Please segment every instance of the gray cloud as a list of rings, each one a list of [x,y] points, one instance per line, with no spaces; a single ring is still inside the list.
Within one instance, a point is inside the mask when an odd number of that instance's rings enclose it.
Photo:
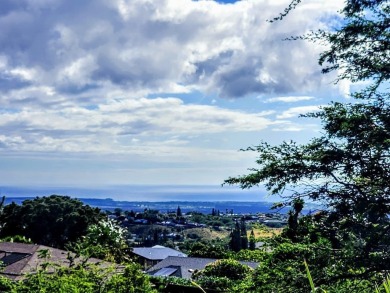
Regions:
[[[315,18],[325,11],[334,11],[332,4],[315,2],[313,18],[306,17],[310,5],[302,4],[293,17],[272,25],[264,20],[278,14],[285,4],[276,4],[270,1],[240,1],[233,5],[221,5],[213,1],[88,0],[80,1],[52,0],[5,0],[0,10],[0,109],[8,109],[0,112],[0,142],[2,149],[10,151],[61,152],[122,153],[127,154],[142,153],[145,145],[145,154],[164,152],[173,155],[176,150],[183,155],[191,152],[184,147],[191,139],[201,145],[200,138],[194,139],[188,137],[233,133],[256,133],[272,126],[277,122],[263,116],[261,112],[230,110],[222,107],[185,103],[179,98],[169,98],[167,93],[192,93],[197,92],[233,99],[253,94],[260,95],[270,93],[286,96],[290,91],[300,95],[314,91],[327,80],[320,74],[315,59],[321,49],[304,42],[282,43],[281,39],[287,35],[300,33],[319,24]],[[287,119],[298,113],[293,109],[288,112],[275,113],[274,119]],[[161,94],[164,98],[144,98]]]
[[[30,84],[51,87],[58,93],[63,93],[73,99],[78,99],[78,94],[110,85],[134,91],[158,92],[171,91],[176,87],[187,87],[219,93],[221,97],[236,98],[255,93],[275,93],[286,94],[298,89],[307,92],[317,89],[324,79],[319,73],[315,60],[319,49],[310,44],[299,42],[292,42],[285,46],[281,41],[285,36],[300,34],[318,25],[318,19],[324,12],[335,11],[334,4],[302,5],[300,9],[294,12],[294,16],[276,24],[267,24],[265,20],[279,13],[285,4],[272,5],[267,2],[241,1],[231,5],[223,5],[210,1],[196,1],[184,0],[179,3],[171,0],[157,1],[138,0],[134,1],[119,0],[115,1],[91,0],[80,1],[48,0],[31,1],[25,0],[13,1],[7,0],[2,2],[0,10],[0,55],[7,58],[7,71],[19,67],[34,69],[36,73],[28,83],[11,78],[0,80],[1,91],[24,87]],[[304,15],[309,11],[313,13],[310,19]]]
[[[8,75],[10,74],[2,73],[0,71],[0,87],[1,91],[8,92],[9,90],[23,88],[28,86],[32,84],[31,83],[16,76]]]

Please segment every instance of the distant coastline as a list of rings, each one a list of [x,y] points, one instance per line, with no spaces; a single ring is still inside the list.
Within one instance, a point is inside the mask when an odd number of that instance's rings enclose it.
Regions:
[[[145,201],[154,202],[177,201],[202,201],[206,202],[227,201],[255,202],[259,201],[270,202],[280,201],[278,197],[266,197],[267,192],[261,188],[255,188],[248,190],[243,190],[237,187],[216,185],[193,186],[191,185],[152,185],[148,186],[136,185],[102,186],[80,187],[42,186],[32,187],[4,186],[0,185],[0,195],[8,197],[28,197],[45,196],[53,194],[62,195],[66,195],[77,198],[89,198],[104,199],[109,198],[118,201]]]
[[[273,202],[264,202],[260,201],[256,202],[226,201],[218,201],[214,202],[206,201],[162,201],[158,202],[144,201],[116,201],[110,198],[103,199],[93,198],[79,198],[83,203],[95,207],[97,207],[104,211],[106,210],[111,211],[118,208],[124,211],[131,211],[138,212],[143,211],[146,209],[151,209],[158,210],[161,212],[168,212],[170,211],[175,212],[178,206],[179,206],[184,213],[191,211],[195,211],[207,214],[211,213],[212,209],[218,210],[221,212],[231,211],[236,214],[274,213],[286,213],[290,208],[278,209],[276,210],[272,209]],[[24,200],[33,199],[36,197],[6,197],[5,205],[14,202],[20,205]],[[314,210],[319,207],[311,205],[303,211],[307,213]]]
[[[256,213],[260,212],[263,213],[276,212],[272,209],[271,211],[272,203],[268,202],[250,202],[228,201],[224,201],[212,202],[208,201],[204,202],[200,201],[164,201],[160,202],[138,201],[118,201],[108,198],[104,199],[90,198],[79,198],[83,203],[91,206],[100,208],[102,210],[107,210],[112,211],[117,208],[128,211],[132,210],[136,212],[143,211],[146,209],[151,209],[158,210],[162,212],[176,211],[178,205],[184,213],[191,211],[195,211],[205,213],[211,213],[212,209],[220,210],[221,212],[232,211],[237,214]],[[32,199],[35,197],[6,197],[5,205],[14,202],[20,205],[25,200]]]
[[[210,213],[213,208],[221,211],[232,210],[237,214],[252,213],[258,213],[277,212],[279,211],[270,209],[274,203],[282,200],[276,196],[270,197],[265,196],[266,190],[259,188],[255,188],[248,190],[242,190],[236,187],[215,185],[203,186],[177,185],[148,186],[134,185],[129,185],[98,187],[26,187],[0,186],[0,196],[6,196],[6,204],[13,201],[18,204],[21,204],[23,200],[37,197],[48,196],[53,194],[64,195],[79,199],[86,204],[97,207],[103,210],[111,210],[118,208],[125,210],[142,211],[146,208],[159,210],[165,212],[168,210],[175,210],[179,205],[184,212],[193,211],[198,211],[204,213]],[[318,205],[306,205],[305,212],[309,212],[318,209]],[[284,213],[288,211],[288,207],[278,212]]]

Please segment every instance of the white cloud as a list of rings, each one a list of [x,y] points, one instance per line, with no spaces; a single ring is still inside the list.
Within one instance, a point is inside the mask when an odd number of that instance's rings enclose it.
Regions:
[[[328,83],[329,78],[320,74],[316,63],[317,55],[321,48],[314,44],[299,41],[283,44],[282,39],[291,35],[299,35],[319,26],[325,26],[324,15],[335,12],[343,1],[329,1],[325,4],[321,1],[304,2],[288,17],[283,21],[270,24],[266,22],[285,8],[289,1],[240,1],[232,5],[222,5],[212,1],[169,0],[155,1],[144,0],[130,1],[123,0],[113,1],[87,1],[77,2],[61,0],[55,1],[23,1],[17,6],[12,5],[12,1],[6,0],[4,5],[6,12],[0,15],[0,24],[4,29],[0,34],[0,54],[8,59],[7,71],[16,72],[18,67],[41,73],[28,76],[29,81],[34,81],[37,86],[55,87],[57,92],[74,93],[109,84],[132,90],[146,89],[150,92],[160,92],[190,88],[219,93],[221,97],[235,98],[254,93],[290,93],[297,90],[308,92],[315,90],[323,83]]]
[[[320,106],[319,105],[315,106],[308,106],[294,107],[282,112],[282,113],[276,116],[277,120],[278,119],[296,118],[300,115],[312,112],[315,112],[320,110]]]
[[[166,139],[166,135],[186,135],[207,134],[229,132],[247,132],[263,130],[273,124],[270,120],[263,117],[268,113],[248,113],[232,110],[223,109],[215,106],[184,104],[179,98],[159,98],[151,99],[141,98],[139,99],[130,99],[114,100],[109,103],[100,105],[94,109],[88,109],[80,107],[71,107],[57,110],[31,109],[26,109],[16,112],[6,112],[0,115],[0,127],[3,133],[4,141],[12,141],[12,144],[4,143],[13,151],[48,151],[75,152],[84,151],[112,153],[132,151],[131,145],[140,141],[150,141],[150,137],[160,139],[170,146],[187,144],[182,140],[172,139]],[[21,136],[23,140],[18,145],[13,138]]]
[[[172,162],[194,164],[203,162],[202,168],[207,168],[207,162],[239,161],[243,158],[241,154],[231,150],[232,146],[244,147],[258,139],[265,138],[274,130],[295,131],[297,127],[286,120],[318,108],[314,106],[285,109],[285,104],[272,108],[269,104],[256,102],[241,103],[236,99],[247,96],[276,97],[273,101],[302,103],[322,90],[347,93],[351,85],[341,83],[332,87],[333,76],[321,74],[317,62],[318,54],[323,48],[316,44],[305,42],[283,42],[284,37],[303,34],[311,29],[328,26],[327,18],[343,6],[343,1],[306,0],[283,21],[270,24],[266,20],[278,15],[289,4],[290,0],[243,0],[230,5],[222,5],[215,1],[167,0],[89,0],[79,1],[57,0],[2,0],[0,7],[0,148],[0,155],[21,154],[82,158],[87,154],[99,161],[102,155],[143,159],[156,164]],[[281,120],[272,121],[272,115]]]
[[[284,96],[282,97],[278,97],[270,98],[264,101],[267,102],[280,102],[293,103],[302,101],[306,101],[315,99],[314,97],[310,96]]]

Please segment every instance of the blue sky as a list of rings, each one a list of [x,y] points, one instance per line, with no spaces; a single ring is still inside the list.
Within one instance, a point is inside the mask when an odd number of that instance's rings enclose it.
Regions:
[[[278,15],[290,1],[278,0],[209,1],[169,0],[154,1],[148,0],[3,0],[0,9],[0,180],[1,186],[105,186],[126,184],[157,185],[219,185],[228,177],[245,173],[246,169],[254,166],[255,154],[239,152],[240,148],[255,145],[262,140],[274,143],[292,139],[303,143],[320,132],[318,121],[296,118],[331,101],[347,99],[351,85],[345,82],[334,85],[334,75],[322,75],[317,63],[318,55],[324,48],[320,45],[301,41],[291,42],[281,41],[286,37],[336,25],[336,12],[343,6],[343,1],[308,0],[282,21],[272,24],[266,21]]]

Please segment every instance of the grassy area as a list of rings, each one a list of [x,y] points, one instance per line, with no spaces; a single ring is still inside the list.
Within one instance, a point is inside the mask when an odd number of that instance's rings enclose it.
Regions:
[[[253,228],[256,240],[258,238],[270,238],[274,236],[278,235],[282,232],[283,228],[275,228],[262,227],[258,228]],[[250,236],[251,230],[248,230],[247,235],[248,233],[248,237]]]
[[[225,230],[219,231],[213,230],[215,229],[205,228],[194,228],[190,229],[187,229],[184,231],[185,235],[190,234],[194,234],[198,235],[201,239],[210,240],[218,238],[222,239],[227,237],[228,235],[229,237],[230,232]]]

